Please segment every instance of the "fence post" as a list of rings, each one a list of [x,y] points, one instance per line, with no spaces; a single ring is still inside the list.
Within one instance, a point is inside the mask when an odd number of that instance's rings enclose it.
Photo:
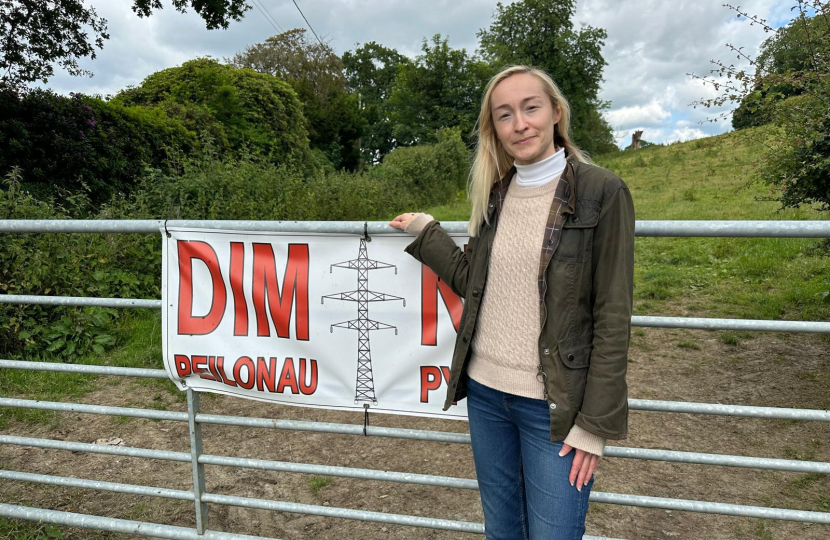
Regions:
[[[204,465],[197,462],[203,451],[202,444],[201,426],[195,420],[195,416],[199,413],[200,405],[200,398],[199,393],[188,387],[187,392],[188,415],[193,483],[196,517],[196,530],[199,535],[203,535],[208,525],[208,515],[207,504],[202,501],[202,497],[205,492],[205,482]]]

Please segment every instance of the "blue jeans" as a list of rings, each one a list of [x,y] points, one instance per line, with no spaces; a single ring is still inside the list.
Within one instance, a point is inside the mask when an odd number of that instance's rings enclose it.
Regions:
[[[544,400],[527,398],[501,392],[469,378],[467,401],[468,414],[473,454],[485,521],[486,540],[580,540],[584,533],[589,494],[594,478],[580,492],[570,484],[568,479],[575,450],[563,457],[558,456],[563,441],[550,442],[550,418],[547,404]]]

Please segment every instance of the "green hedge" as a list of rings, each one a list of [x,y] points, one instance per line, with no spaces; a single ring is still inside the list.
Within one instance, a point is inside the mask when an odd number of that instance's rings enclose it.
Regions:
[[[6,87],[0,87],[0,176],[8,174],[14,166],[20,168],[23,187],[42,200],[68,192],[79,192],[85,185],[94,203],[106,201],[115,193],[131,189],[147,163],[164,168],[181,153],[189,153],[197,144],[196,136],[177,121],[155,111],[107,103],[97,98],[76,94],[66,98],[48,90],[36,89],[20,94]]]
[[[336,220],[365,220],[386,219],[396,211],[413,210],[452,201],[464,187],[469,169],[469,155],[457,129],[440,131],[437,144],[396,149],[386,157],[383,163],[363,173],[338,172],[295,161],[274,165],[252,156],[232,160],[210,159],[191,162],[181,175],[155,171],[147,178],[128,212],[148,217],[164,216],[170,207],[178,207],[182,219]]]

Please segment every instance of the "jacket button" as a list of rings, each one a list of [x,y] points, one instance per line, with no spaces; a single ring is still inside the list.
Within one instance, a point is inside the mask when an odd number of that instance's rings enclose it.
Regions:
[[[577,215],[573,215],[571,219],[571,220],[573,223],[577,223],[579,221],[579,217]]]
[[[468,341],[467,337],[463,337],[462,340],[465,343],[469,342]]]
[[[479,290],[474,290],[472,294],[473,297],[477,298],[479,296],[480,292]]]
[[[547,356],[548,355],[550,354],[550,350],[549,348],[545,348],[543,351],[543,354]]]
[[[575,358],[575,356],[571,353],[570,352],[567,356],[567,358],[569,361],[573,361]]]
[[[551,403],[550,402],[549,407],[551,410],[555,410],[556,409],[556,405],[555,403]]]
[[[489,207],[491,210],[494,206],[494,204],[492,203],[491,204],[490,202]]]

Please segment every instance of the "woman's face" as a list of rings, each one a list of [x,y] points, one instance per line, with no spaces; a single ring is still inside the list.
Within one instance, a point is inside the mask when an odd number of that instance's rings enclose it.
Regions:
[[[554,126],[560,120],[561,110],[553,108],[550,99],[544,91],[541,81],[534,75],[527,73],[520,73],[511,76],[497,84],[491,94],[491,114],[497,137],[508,154],[514,157],[516,163],[522,165],[534,163],[554,154]]]

